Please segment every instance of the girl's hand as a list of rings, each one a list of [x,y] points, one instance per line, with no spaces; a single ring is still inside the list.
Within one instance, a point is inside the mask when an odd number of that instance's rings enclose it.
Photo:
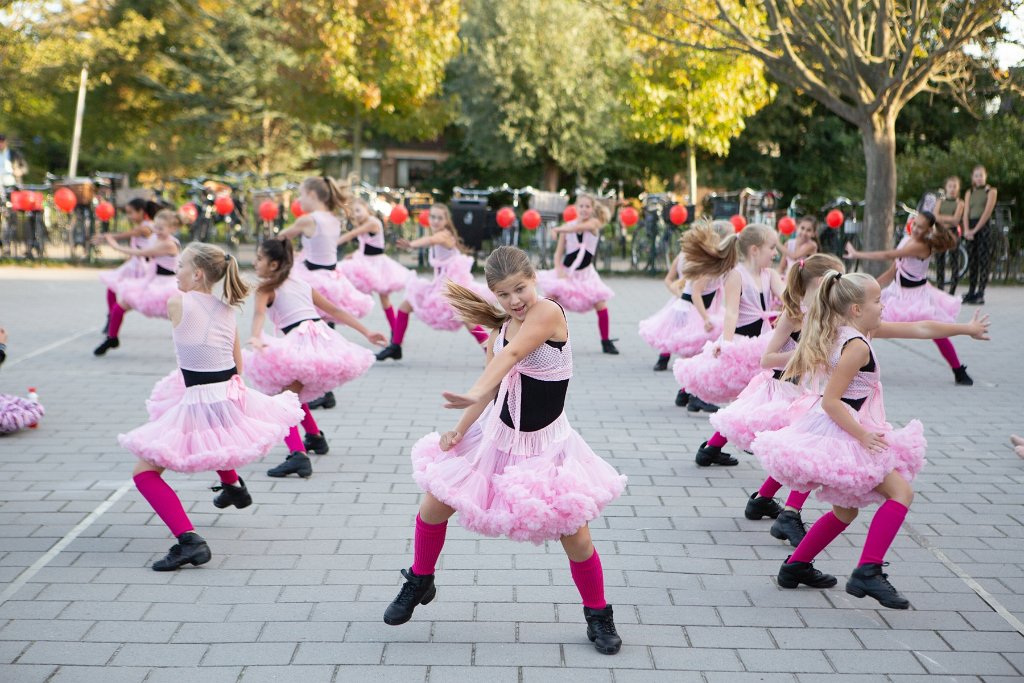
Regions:
[[[247,343],[250,346],[255,350],[262,350],[266,346],[262,339],[258,337],[251,337]]]
[[[454,430],[443,433],[440,438],[439,445],[440,449],[446,452],[456,445],[461,442],[463,435],[459,432]]]
[[[451,392],[443,392],[443,396],[446,401],[444,407],[450,409],[464,409],[475,405],[481,401],[483,397],[472,393],[458,394]]]
[[[859,253],[850,242],[847,242],[845,246],[845,254],[846,258],[854,259],[859,258]]]
[[[968,326],[969,331],[968,333],[973,339],[986,341],[990,340],[989,332],[990,322],[990,316],[987,314],[983,314],[981,310],[977,310]]]
[[[411,244],[409,240],[403,237],[404,238],[399,238],[396,242],[396,244],[399,248],[409,250],[407,249],[411,249]]]
[[[117,246],[115,241],[112,235],[108,233],[104,233],[103,236],[108,244],[112,246]]]
[[[8,336],[6,331],[4,328],[0,327],[0,344],[6,344],[8,339]]]
[[[720,355],[722,351],[721,344],[715,344],[713,348],[713,357],[717,359]]]
[[[91,238],[90,241],[94,246],[99,246],[105,239],[108,233],[98,233]]]
[[[566,279],[568,275],[566,269],[561,265],[555,267],[556,275],[559,279]]]
[[[714,325],[710,318],[704,318],[704,322],[703,325],[705,332],[712,332]]]
[[[383,333],[370,331],[363,335],[371,343],[378,346],[386,346],[388,342],[388,338]]]
[[[860,443],[870,452],[877,453],[884,451],[888,446],[883,434],[879,432],[866,432],[859,439]]]

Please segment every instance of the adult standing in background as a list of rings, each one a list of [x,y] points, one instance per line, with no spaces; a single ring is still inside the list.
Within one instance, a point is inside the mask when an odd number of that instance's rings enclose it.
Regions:
[[[9,147],[5,133],[0,133],[0,185],[9,186],[17,185],[21,184],[23,176],[27,173],[28,167],[21,153]]]
[[[972,170],[972,186],[967,192],[964,199],[965,209],[964,232],[963,237],[966,241],[969,261],[969,291],[963,298],[963,303],[979,305],[984,304],[984,292],[989,279],[991,254],[993,240],[992,233],[991,220],[997,197],[997,190],[987,184],[987,176],[985,167],[979,164]]]
[[[956,233],[958,228],[962,221],[964,210],[964,203],[960,198],[961,183],[958,176],[950,176],[945,179],[943,197],[939,202],[934,213],[937,224],[942,228]],[[947,252],[942,252],[935,255],[936,273],[936,284],[941,290],[947,282],[945,278],[947,262],[951,271],[950,276],[949,293],[954,295],[958,282],[958,275],[961,265],[959,261],[959,252],[956,248]]]

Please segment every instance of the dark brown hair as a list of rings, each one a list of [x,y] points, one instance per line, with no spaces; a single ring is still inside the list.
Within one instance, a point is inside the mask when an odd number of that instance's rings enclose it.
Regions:
[[[294,262],[293,248],[290,240],[268,239],[260,245],[259,250],[267,261],[277,264],[277,269],[267,278],[260,282],[258,289],[259,293],[272,293],[288,279]]]
[[[479,325],[491,329],[499,329],[511,316],[497,308],[470,289],[449,281],[446,287],[446,297],[456,311],[460,319],[471,325]],[[499,283],[508,278],[517,275],[530,279],[535,278],[536,274],[527,254],[519,248],[508,246],[500,246],[487,257],[484,268],[485,279],[489,288],[493,290]]]

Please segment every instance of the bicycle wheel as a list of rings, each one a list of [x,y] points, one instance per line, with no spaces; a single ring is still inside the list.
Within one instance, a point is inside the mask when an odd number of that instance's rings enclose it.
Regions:
[[[965,244],[961,240],[958,244],[957,248],[952,253],[956,255],[957,260],[957,266],[955,270],[955,275],[951,273],[951,277],[955,277],[954,281],[959,282],[967,275],[969,267],[969,255]]]
[[[632,236],[631,253],[631,264],[632,270],[637,271],[641,270],[646,263],[646,259],[650,249],[650,242],[646,232],[638,230],[634,232]]]

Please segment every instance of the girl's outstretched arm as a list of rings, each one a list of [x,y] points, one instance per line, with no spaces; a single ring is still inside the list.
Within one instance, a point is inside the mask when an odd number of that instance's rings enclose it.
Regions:
[[[375,219],[371,218],[362,225],[357,226],[350,230],[341,234],[337,241],[337,245],[343,245],[355,239],[361,234],[374,233],[382,229],[380,222]],[[375,227],[378,229],[373,229]]]
[[[116,243],[113,237],[108,235],[106,238],[109,246],[119,252],[135,256],[149,257],[164,256],[174,256],[178,254],[178,247],[170,240],[163,241],[154,246],[141,249],[137,248],[123,246]]]
[[[932,252],[926,244],[916,239],[912,239],[905,247],[888,250],[874,251],[860,251],[854,248],[851,242],[846,244],[845,253],[846,258],[852,259],[873,260],[893,260],[897,258],[909,257],[914,258],[927,258]]]
[[[325,311],[333,318],[363,335],[368,341],[379,346],[383,346],[387,344],[387,338],[381,333],[372,331],[367,328],[354,316],[335,305],[314,289],[312,293],[313,304],[318,309]]]
[[[989,337],[990,317],[979,310],[974,313],[972,320],[967,323],[948,323],[937,321],[899,322],[884,322],[871,335],[876,338],[931,339],[940,339],[955,336],[969,336],[975,339],[987,341]]]
[[[254,297],[255,303],[250,339],[248,343],[255,348],[259,348],[263,346],[261,339],[263,329],[269,300],[270,296],[270,292],[261,292],[257,290]]]
[[[316,224],[312,217],[307,214],[298,218],[292,225],[278,233],[277,239],[286,240],[290,239],[300,234],[304,234],[310,237],[315,232]]]

